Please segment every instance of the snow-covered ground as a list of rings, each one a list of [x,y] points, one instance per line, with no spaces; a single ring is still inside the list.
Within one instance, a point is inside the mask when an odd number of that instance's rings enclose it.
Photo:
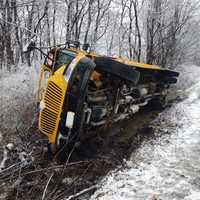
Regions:
[[[178,88],[182,90],[185,89],[192,87],[193,85],[197,83],[200,79],[200,66],[198,66],[190,64],[186,64],[178,66],[175,70],[179,72],[180,72],[179,81],[178,79],[178,84],[175,85],[179,87]]]
[[[159,117],[152,123],[156,135],[157,135],[156,139],[145,141],[137,151],[133,153],[130,160],[126,161],[127,165],[126,169],[120,170],[116,170],[107,175],[102,181],[100,187],[91,198],[91,200],[173,200],[200,200],[200,116],[200,85],[199,68],[194,67],[191,73],[184,75],[186,81],[181,80],[180,85],[184,85],[187,80],[187,85],[195,84],[187,90],[188,98],[182,102],[161,113]],[[186,66],[185,71],[189,70]]]
[[[177,69],[182,72],[177,89],[183,89],[188,94],[188,98],[182,102],[164,111],[152,124],[156,137],[150,140],[145,140],[142,144],[140,148],[133,153],[130,160],[126,161],[127,166],[122,170],[117,169],[106,176],[100,184],[101,186],[90,199],[93,200],[129,200],[196,200],[200,200],[200,158],[199,160],[200,151],[200,67],[186,65]],[[25,123],[32,118],[34,113],[30,110],[34,106],[35,92],[37,81],[38,69],[25,67],[17,73],[11,74],[5,74],[0,77],[0,146],[5,145],[4,138],[8,136],[7,142],[9,142],[13,132],[8,130],[17,128],[20,123]]]
[[[20,124],[18,123],[23,123],[21,120],[21,115],[24,114],[23,111],[28,105],[33,104],[34,101],[38,74],[36,69],[37,68],[33,67],[22,66],[20,70],[17,72],[8,73],[2,72],[2,74],[0,77],[0,117],[1,121],[0,126],[0,132],[4,130],[1,129],[10,129],[8,130],[14,129]]]

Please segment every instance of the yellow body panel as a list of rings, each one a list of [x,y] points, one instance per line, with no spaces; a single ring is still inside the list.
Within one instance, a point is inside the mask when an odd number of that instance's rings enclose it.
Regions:
[[[157,65],[153,65],[142,63],[137,62],[133,61],[129,61],[128,64],[129,65],[140,68],[151,69],[157,70],[161,70],[161,67]]]
[[[41,100],[41,84],[42,80],[44,77],[44,65],[41,65],[39,76],[37,86],[37,92],[36,101],[38,104]]]
[[[47,82],[47,86],[43,99],[44,105],[44,109],[40,112],[39,121],[39,128],[41,132],[49,137],[49,141],[50,143],[54,143],[56,139],[57,132],[63,105],[67,88],[67,83],[64,78],[63,75],[64,69],[65,71],[65,66],[62,66],[56,73],[49,78]]]
[[[115,59],[118,61],[125,64],[138,68],[151,69],[157,70],[161,70],[161,67],[157,65],[152,65],[140,62],[132,61],[131,60],[118,58],[119,59]]]
[[[36,99],[36,103],[39,103],[42,99],[42,93],[41,95],[42,91],[41,85],[42,83],[43,78],[44,80],[44,75],[45,71],[47,71],[51,74],[52,74],[52,70],[44,64],[42,64],[40,68],[40,70],[37,86],[37,92]]]
[[[40,113],[39,118],[39,130],[44,134],[48,136],[49,140],[50,143],[54,144],[56,141],[60,119],[61,119],[61,114],[63,109],[63,105],[67,91],[67,86],[68,84],[63,75],[65,70],[66,66],[64,65],[53,74],[50,76],[47,82],[47,86],[42,100],[42,104],[44,104],[44,107]],[[76,66],[80,60],[80,59],[84,57],[84,54],[80,53],[79,53],[76,58],[72,61],[75,65]]]

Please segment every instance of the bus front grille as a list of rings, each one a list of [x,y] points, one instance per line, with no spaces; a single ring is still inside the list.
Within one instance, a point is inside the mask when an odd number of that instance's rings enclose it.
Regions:
[[[41,113],[40,118],[40,130],[45,134],[50,135],[48,134],[53,134],[56,130],[56,126],[57,128],[60,119],[61,109],[63,101],[63,93],[61,88],[57,85],[54,82],[50,81],[47,86],[44,98],[45,107]]]

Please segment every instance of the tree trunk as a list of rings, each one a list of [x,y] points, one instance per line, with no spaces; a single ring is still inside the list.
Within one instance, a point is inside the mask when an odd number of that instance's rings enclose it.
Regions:
[[[6,26],[6,30],[5,43],[6,50],[7,64],[7,68],[9,72],[11,69],[11,65],[15,64],[14,63],[14,58],[12,45],[11,30],[12,16],[12,12],[11,5],[9,1],[10,0],[6,0],[6,5],[5,3],[6,9],[6,14],[7,22],[8,22]]]

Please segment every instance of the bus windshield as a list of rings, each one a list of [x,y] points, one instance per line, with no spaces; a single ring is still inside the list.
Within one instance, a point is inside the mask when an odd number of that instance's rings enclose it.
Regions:
[[[60,50],[62,51],[58,51],[56,56],[54,68],[54,71],[58,70],[61,66],[65,65],[68,66],[76,56],[76,53],[75,53],[71,51],[65,50]]]

